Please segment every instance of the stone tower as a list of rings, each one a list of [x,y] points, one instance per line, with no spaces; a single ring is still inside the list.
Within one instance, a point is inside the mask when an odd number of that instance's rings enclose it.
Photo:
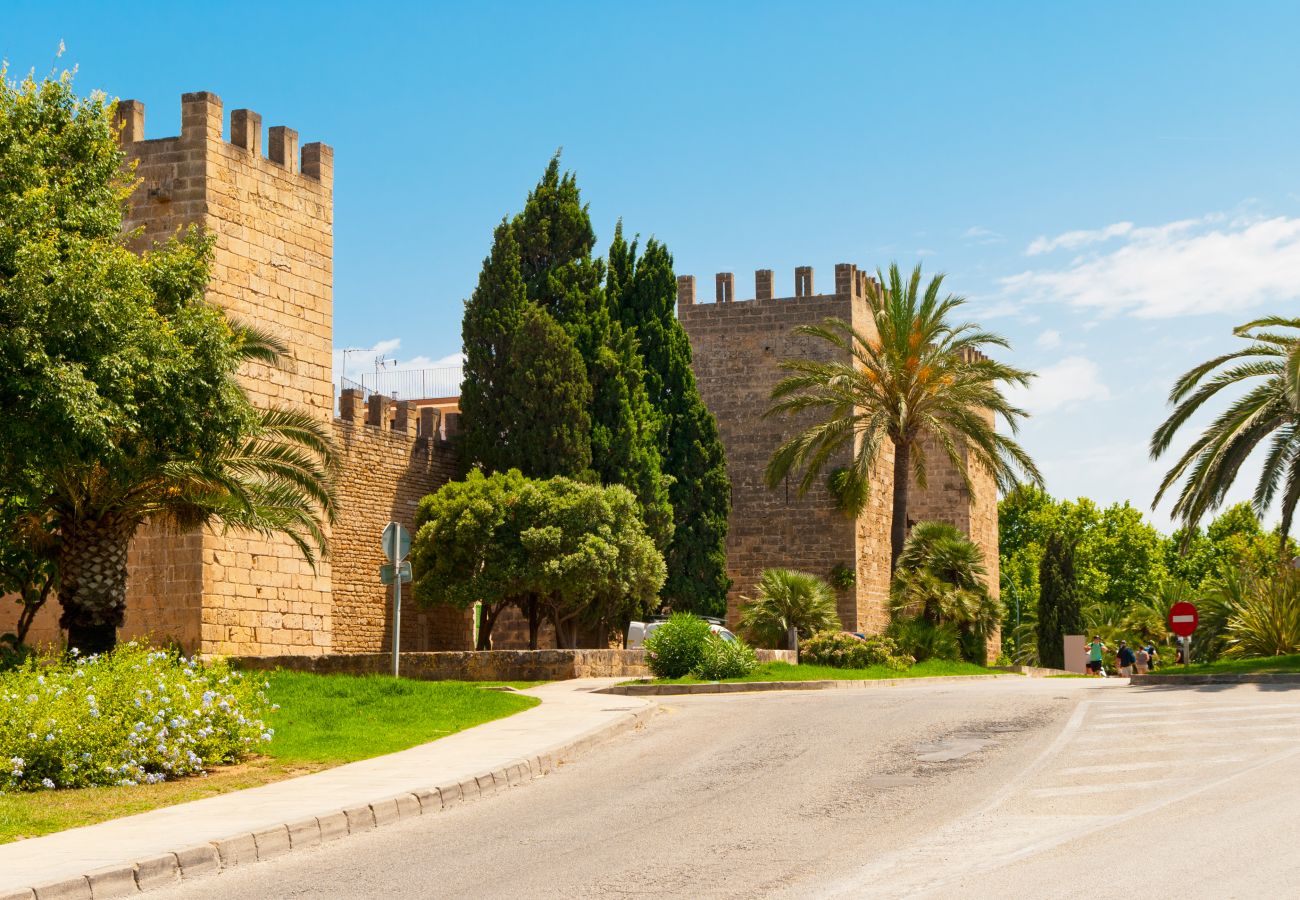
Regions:
[[[855,573],[854,586],[838,590],[839,615],[846,630],[878,632],[888,624],[889,540],[892,518],[893,445],[881,448],[866,510],[854,520],[839,512],[823,478],[803,497],[792,480],[770,491],[763,478],[771,453],[799,427],[788,418],[763,419],[772,389],[784,373],[777,367],[780,360],[796,357],[831,360],[837,351],[821,339],[793,334],[795,328],[836,316],[870,337],[876,333],[866,300],[870,277],[853,264],[836,265],[833,293],[816,294],[812,267],[796,268],[793,297],[776,297],[772,270],[756,271],[754,300],[736,301],[732,272],[715,276],[715,303],[697,303],[695,277],[678,278],[678,316],[692,344],[693,365],[703,399],[717,418],[726,453],[734,500],[728,534],[728,573],[735,582],[728,601],[728,620],[735,622],[742,596],[751,596],[762,569],[774,567],[795,568],[825,577],[841,565]],[[928,455],[927,489],[911,485],[909,523],[931,519],[948,521],[967,532],[983,549],[990,572],[989,585],[997,593],[997,493],[990,474],[974,471],[976,494],[973,500],[956,472],[939,451]],[[826,466],[825,473],[850,462],[848,449]]]
[[[249,365],[241,377],[256,405],[279,404],[306,410],[327,424],[332,419],[332,148],[317,142],[299,148],[297,131],[281,126],[269,127],[264,151],[261,116],[245,108],[231,112],[228,141],[224,136],[223,102],[211,92],[183,94],[181,135],[145,140],[144,104],[128,99],[117,104],[123,147],[141,182],[132,199],[124,228],[140,231],[134,249],[143,249],[190,226],[199,226],[216,239],[208,297],[237,319],[277,334],[290,348],[292,362],[283,370]],[[319,653],[331,648],[330,563],[324,559],[314,572],[288,540],[226,535],[207,531],[182,534],[156,528],[142,530],[132,545],[125,634],[149,632],[207,652],[238,654]]]

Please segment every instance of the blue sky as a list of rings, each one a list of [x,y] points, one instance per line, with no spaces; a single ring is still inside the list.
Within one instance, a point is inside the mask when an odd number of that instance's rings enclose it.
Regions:
[[[580,179],[603,248],[620,216],[627,229],[667,241],[681,275],[736,271],[738,297],[752,296],[752,270],[772,267],[789,294],[795,265],[813,265],[828,288],[836,261],[883,267],[892,259],[948,273],[948,288],[971,298],[970,314],[1012,338],[1015,360],[1043,374],[1023,401],[1037,414],[1023,434],[1057,494],[1149,504],[1161,468],[1146,459],[1145,446],[1173,376],[1232,343],[1231,326],[1263,312],[1293,313],[1300,286],[1300,58],[1300,5],[1281,3],[838,3],[470,4],[118,4],[10,0],[0,12],[0,51],[13,74],[47,71],[62,39],[81,88],[145,101],[149,137],[178,133],[180,93],[211,89],[231,108],[246,107],[336,148],[335,344],[369,349],[351,359],[365,369],[377,349],[415,367],[458,352],[460,312],[499,218],[516,210],[557,146]]]

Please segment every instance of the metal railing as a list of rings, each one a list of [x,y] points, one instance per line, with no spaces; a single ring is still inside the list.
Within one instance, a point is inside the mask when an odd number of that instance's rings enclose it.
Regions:
[[[360,387],[363,391],[363,398],[368,398],[371,394],[378,393],[400,400],[414,400],[453,397],[459,397],[463,374],[463,366],[447,366],[420,370],[386,371],[360,374]],[[342,383],[346,380],[340,379],[343,387],[354,386]]]

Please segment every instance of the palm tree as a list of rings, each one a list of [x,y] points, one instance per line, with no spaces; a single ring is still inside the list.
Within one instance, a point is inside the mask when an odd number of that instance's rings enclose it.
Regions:
[[[1188,371],[1175,383],[1168,400],[1176,408],[1151,437],[1150,456],[1156,460],[1168,450],[1175,436],[1188,419],[1227,387],[1248,389],[1208,426],[1165,475],[1153,502],[1153,509],[1176,483],[1183,481],[1172,511],[1190,533],[1206,513],[1221,506],[1244,461],[1267,439],[1271,437],[1251,503],[1257,516],[1262,516],[1275,499],[1280,499],[1282,517],[1279,537],[1284,547],[1300,492],[1300,337],[1265,329],[1300,330],[1300,319],[1269,316],[1234,328],[1234,335],[1250,342],[1245,348],[1216,357]]]
[[[1020,482],[1021,473],[1040,486],[1043,479],[1029,455],[1012,439],[996,432],[990,413],[1003,418],[1015,433],[1026,412],[1008,402],[1001,385],[1026,386],[1033,374],[988,358],[980,351],[989,346],[1008,347],[1007,340],[972,323],[953,323],[952,316],[966,301],[953,295],[939,296],[944,275],[934,276],[922,292],[919,264],[905,282],[896,264],[890,265],[888,281],[878,272],[878,282],[871,283],[866,296],[874,327],[865,332],[838,318],[795,329],[797,333],[820,338],[839,351],[840,359],[828,362],[808,359],[785,360],[780,366],[790,373],[775,386],[768,415],[818,413],[823,419],[783,443],[772,456],[765,474],[769,487],[777,487],[792,471],[801,470],[800,493],[812,487],[828,461],[845,447],[853,449],[853,464],[838,475],[844,512],[857,516],[865,507],[871,476],[887,439],[894,447],[891,569],[896,566],[907,532],[909,475],[925,488],[927,465],[922,439],[933,436],[962,478],[968,491],[974,493],[965,451],[993,475],[1000,490]]]
[[[145,520],[188,528],[212,524],[265,536],[285,534],[314,567],[317,554],[327,552],[326,522],[334,522],[333,472],[336,464],[331,437],[325,425],[306,413],[278,407],[255,411],[250,407],[245,426],[219,439],[207,452],[186,457],[148,440],[131,443],[111,466],[97,460],[52,472],[45,502],[60,539],[58,558],[61,626],[68,630],[68,645],[88,654],[112,649],[125,610],[128,544]],[[287,348],[274,337],[245,326],[231,325],[241,359],[277,366],[287,359]],[[242,391],[231,379],[231,390]]]
[[[989,593],[984,580],[987,574],[981,549],[953,525],[941,522],[921,522],[914,526],[898,559],[891,588],[891,608],[895,621],[918,617],[933,626],[948,625],[955,627],[962,638],[963,653],[981,663],[986,655],[988,638],[1001,620],[1001,604]]]
[[[766,647],[784,644],[784,649],[797,649],[799,637],[807,637],[822,631],[837,631],[842,627],[837,611],[835,593],[828,583],[813,574],[786,569],[767,569],[761,574],[756,598],[741,597],[746,604],[741,611],[740,626],[756,643]]]

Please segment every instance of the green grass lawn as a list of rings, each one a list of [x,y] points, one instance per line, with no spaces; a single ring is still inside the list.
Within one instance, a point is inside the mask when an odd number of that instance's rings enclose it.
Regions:
[[[537,698],[485,688],[479,683],[397,680],[382,676],[319,675],[284,671],[247,673],[250,678],[263,678],[270,683],[269,697],[282,708],[269,717],[276,736],[263,755],[235,765],[215,768],[206,776],[185,778],[156,785],[89,788],[0,795],[0,844],[259,785],[415,746],[535,706]]]
[[[1196,674],[1236,674],[1259,673],[1300,673],[1300,653],[1273,657],[1222,659],[1212,663],[1195,664],[1185,667],[1177,665],[1168,665],[1159,667],[1154,674],[1167,675]]]
[[[814,665],[796,665],[783,662],[761,663],[749,676],[725,680],[731,682],[805,681],[826,680],[871,680],[958,675],[972,675],[1005,674],[972,663],[943,660],[928,660],[901,671],[878,666],[861,669],[844,669]],[[665,684],[680,684],[711,683],[690,677],[674,679],[659,679],[654,683]]]

